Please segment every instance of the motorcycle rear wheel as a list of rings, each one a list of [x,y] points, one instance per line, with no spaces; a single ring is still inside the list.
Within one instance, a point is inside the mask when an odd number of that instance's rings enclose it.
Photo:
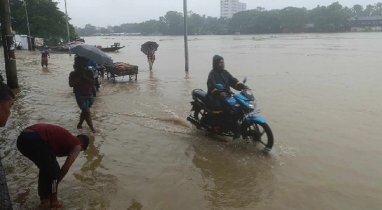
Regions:
[[[194,119],[195,119],[200,123],[201,123],[203,118],[205,117],[204,115],[206,111],[203,109],[199,107],[195,107],[194,110],[195,108],[193,115]],[[203,127],[199,126],[195,126],[198,128],[196,129],[200,129]]]
[[[246,127],[244,135],[243,133],[243,138],[249,138],[259,147],[263,150],[267,152],[269,152],[272,148],[274,143],[274,139],[273,134],[271,129],[267,123],[252,123],[251,125],[247,126]]]

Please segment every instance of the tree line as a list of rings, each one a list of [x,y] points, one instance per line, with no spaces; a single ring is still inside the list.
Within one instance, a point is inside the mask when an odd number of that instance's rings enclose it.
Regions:
[[[364,7],[357,4],[350,8],[335,2],[328,6],[317,6],[316,8],[309,10],[305,8],[289,7],[278,10],[266,10],[260,6],[255,9],[237,13],[230,19],[206,16],[197,14],[192,12],[188,12],[188,30],[190,35],[220,35],[233,34],[237,32],[243,34],[266,33],[299,32],[303,29],[304,25],[309,23],[314,24],[313,32],[339,32],[349,30],[350,25],[349,20],[350,17],[373,16],[382,15],[382,3],[378,3]],[[36,37],[44,38],[45,43],[49,45],[56,45],[67,41],[66,15],[58,9],[56,0],[11,0],[10,4],[11,18],[13,30],[20,34],[28,34],[27,22],[26,18],[24,1],[26,4],[30,26],[31,36]],[[140,33],[143,35],[183,35],[183,13],[174,11],[170,11],[156,20],[150,20],[139,23],[127,23],[115,26],[103,27],[98,27],[87,24],[84,28],[76,27],[69,23],[71,41],[77,39],[78,35],[83,36],[89,36],[99,33],[105,34],[110,33]]]
[[[188,13],[188,32],[192,35],[221,35],[232,34],[239,32],[243,34],[268,33],[297,32],[301,32],[306,24],[313,25],[312,32],[339,32],[348,31],[350,28],[349,18],[357,16],[373,16],[382,15],[382,3],[377,3],[373,5],[367,5],[365,8],[361,5],[355,5],[351,8],[342,6],[339,2],[335,2],[328,6],[317,6],[316,8],[309,10],[305,8],[289,7],[278,10],[266,10],[262,7],[237,13],[230,19],[213,17],[198,14],[191,12]],[[103,34],[112,33],[140,33],[143,35],[183,35],[183,13],[174,11],[170,11],[156,20],[151,20],[139,23],[127,23],[116,26],[102,27],[97,27],[87,23],[84,28],[76,27],[77,34],[81,36],[90,36],[99,33]]]

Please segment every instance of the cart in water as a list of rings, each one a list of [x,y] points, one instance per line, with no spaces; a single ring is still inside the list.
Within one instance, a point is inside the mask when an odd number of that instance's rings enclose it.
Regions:
[[[107,79],[112,82],[115,83],[115,78],[117,77],[121,77],[128,76],[130,81],[131,80],[133,79],[137,80],[138,70],[138,66],[125,63],[121,62],[117,62],[119,63],[114,63],[114,66],[105,66],[105,70],[107,75]]]

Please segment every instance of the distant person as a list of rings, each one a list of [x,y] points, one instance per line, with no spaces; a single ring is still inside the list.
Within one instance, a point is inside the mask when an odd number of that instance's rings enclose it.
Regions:
[[[49,203],[51,208],[60,208],[63,206],[63,202],[57,199],[58,186],[69,170],[71,166],[78,156],[80,152],[86,150],[89,144],[89,137],[85,135],[81,135],[75,136],[65,129],[56,125],[46,124],[36,124],[26,128],[26,129],[22,131],[17,140],[17,148],[22,154],[33,162],[39,169],[38,188],[38,192],[40,199],[42,205]],[[58,163],[56,157],[67,157],[65,162],[61,168]]]
[[[93,72],[86,69],[85,66],[89,59],[80,56],[76,56],[74,64],[74,71],[71,72],[69,76],[69,86],[73,88],[74,94],[75,92],[76,101],[80,109],[81,109],[80,120],[77,126],[78,129],[83,129],[82,125],[85,120],[92,132],[96,132],[93,126],[91,114],[90,109],[94,102],[94,97],[92,93],[92,88],[95,83]]]
[[[42,51],[41,52],[41,64],[43,68],[45,64],[46,68],[48,65],[48,57],[50,58],[49,48],[48,50],[46,46],[44,46]]]
[[[155,59],[155,51],[152,44],[151,45],[150,43],[149,48],[146,53],[148,59],[149,67],[149,68],[151,72]]]

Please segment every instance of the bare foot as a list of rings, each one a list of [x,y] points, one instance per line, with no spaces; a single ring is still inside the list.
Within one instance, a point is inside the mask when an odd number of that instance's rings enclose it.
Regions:
[[[42,206],[46,205],[50,203],[50,198],[46,198],[48,199],[40,199],[40,203],[41,201],[40,205]]]
[[[91,131],[95,134],[98,133],[101,133],[101,130],[99,129],[95,129]]]
[[[84,127],[81,125],[77,125],[78,130],[79,129],[82,129]]]
[[[63,201],[57,201],[55,202],[50,204],[50,207],[56,209],[58,209],[62,207],[63,205]]]

